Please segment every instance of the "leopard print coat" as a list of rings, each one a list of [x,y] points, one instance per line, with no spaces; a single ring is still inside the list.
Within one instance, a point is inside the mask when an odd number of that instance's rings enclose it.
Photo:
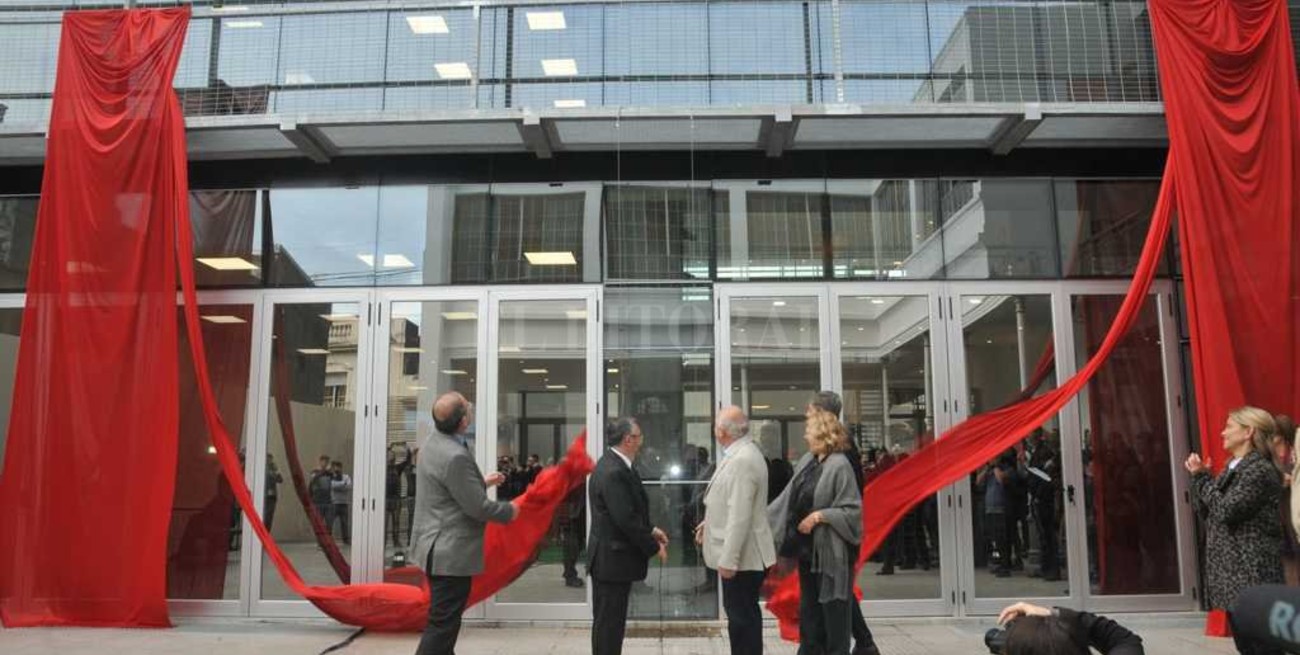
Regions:
[[[1282,533],[1278,515],[1282,487],[1280,474],[1270,461],[1258,453],[1253,452],[1242,459],[1235,469],[1226,469],[1213,479],[1206,473],[1198,473],[1191,479],[1191,489],[1206,529],[1207,597],[1211,608],[1230,609],[1241,591],[1255,585],[1283,582],[1281,559]]]

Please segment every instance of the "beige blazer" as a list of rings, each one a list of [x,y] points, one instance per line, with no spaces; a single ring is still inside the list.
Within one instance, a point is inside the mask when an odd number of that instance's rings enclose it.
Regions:
[[[705,511],[703,549],[704,560],[707,566],[714,569],[723,568],[744,571],[764,571],[776,561],[774,540],[766,516],[768,481],[768,470],[766,458],[749,436],[733,442],[726,458],[719,464],[710,482],[704,498]]]

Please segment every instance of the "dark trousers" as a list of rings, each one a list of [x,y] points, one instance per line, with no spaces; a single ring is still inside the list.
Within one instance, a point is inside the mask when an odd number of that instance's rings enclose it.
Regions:
[[[577,568],[577,564],[585,539],[585,525],[576,520],[570,520],[565,527],[563,539],[563,577],[567,580],[576,580],[580,578]]]
[[[593,578],[593,606],[592,651],[593,655],[621,655],[625,632],[631,586],[631,582],[608,582]]]
[[[799,565],[800,587],[800,638],[799,655],[849,655],[851,600],[824,602],[818,602],[820,582],[820,574],[813,574],[810,564],[801,561]]]
[[[263,522],[268,532],[272,529],[278,499],[277,495],[264,497],[263,512]]]
[[[853,652],[857,653],[876,648],[873,636],[866,623],[859,603],[854,599],[849,602],[851,614],[850,619],[851,632],[854,644]]]
[[[332,505],[331,518],[328,528],[332,534],[333,529],[333,525],[336,520],[340,525],[340,536],[344,543],[350,543],[351,536],[350,525],[350,505],[337,503]]]
[[[763,652],[762,631],[762,617],[759,605],[760,591],[765,575],[765,571],[738,571],[731,580],[722,579],[723,604],[727,618],[731,655],[759,655]]]
[[[455,648],[462,622],[462,615],[468,601],[472,578],[468,576],[428,576],[430,591],[430,604],[427,623],[415,655],[454,655]]]
[[[1060,572],[1058,548],[1059,538],[1056,518],[1052,508],[1038,508],[1037,519],[1041,551],[1040,562],[1040,571],[1044,577],[1060,577]]]

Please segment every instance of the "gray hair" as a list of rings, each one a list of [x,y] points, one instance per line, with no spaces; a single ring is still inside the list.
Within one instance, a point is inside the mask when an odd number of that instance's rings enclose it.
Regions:
[[[738,417],[727,418],[726,416],[720,416],[717,420],[717,426],[723,430],[734,439],[744,438],[747,434],[749,429],[749,419],[742,413],[737,413]]]

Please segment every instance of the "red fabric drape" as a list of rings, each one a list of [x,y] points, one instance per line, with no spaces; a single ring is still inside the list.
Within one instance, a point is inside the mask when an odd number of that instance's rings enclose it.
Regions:
[[[236,448],[218,413],[196,307],[183,117],[171,84],[188,23],[189,9],[69,12],[65,15],[46,166],[0,498],[0,616],[6,625],[166,626],[166,545],[176,463],[179,395],[177,373],[176,276],[179,257],[188,343],[205,422],[231,493],[289,586],[339,621],[376,629],[413,629],[422,626],[428,605],[428,589],[404,584],[371,584],[334,587],[305,585],[256,514]],[[517,577],[532,560],[558,506],[593,467],[580,436],[561,464],[544,470],[525,494],[513,501],[522,511],[513,525],[489,527],[486,549],[487,571],[475,579],[471,601],[480,602]],[[232,233],[216,237],[227,245],[248,240]]]
[[[1203,449],[1207,454],[1220,450],[1216,430],[1227,410],[1246,401],[1277,409],[1300,406],[1296,329],[1300,316],[1296,290],[1300,273],[1296,259],[1297,233],[1294,193],[1297,170],[1297,89],[1286,5],[1283,0],[1150,0],[1170,141],[1164,180],[1134,279],[1113,323],[1087,364],[1055,391],[968,419],[865,486],[864,534],[859,567],[911,507],[995,457],[1059,411],[1094,375],[1137,318],[1158,265],[1175,204],[1179,211]],[[780,620],[783,638],[797,639],[798,578],[790,576],[776,584],[767,606]]]
[[[171,87],[190,13],[186,8],[152,12],[99,11],[68,14],[63,24],[40,207],[28,285],[4,473],[0,483],[0,617],[9,626],[53,625],[168,626],[165,598],[166,549],[176,461],[178,411],[174,217],[185,204],[183,123]]]

